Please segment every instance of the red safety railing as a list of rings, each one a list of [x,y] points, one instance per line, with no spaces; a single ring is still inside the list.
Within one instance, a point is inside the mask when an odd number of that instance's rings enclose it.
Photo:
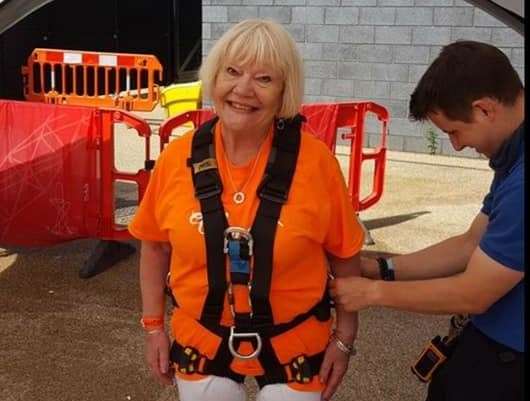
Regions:
[[[161,152],[170,140],[170,137],[175,129],[182,127],[188,130],[196,128],[214,116],[213,110],[209,109],[200,109],[186,112],[165,120],[160,126],[159,130],[160,144],[160,150]],[[191,128],[189,123],[193,123]]]
[[[350,139],[350,159],[348,177],[348,190],[355,211],[360,211],[365,210],[376,203],[381,197],[383,193],[386,158],[386,142],[388,130],[389,113],[384,107],[372,102],[360,102],[358,103],[345,103],[339,104],[339,115],[337,126],[349,128],[350,132],[346,134],[342,134],[342,139]],[[378,146],[371,150],[364,150],[363,147],[365,135],[365,123],[368,113],[373,113],[381,123],[380,140]],[[372,192],[363,198],[360,198],[361,186],[361,179],[363,163],[368,160],[374,160],[374,168],[372,186]]]
[[[342,134],[342,139],[350,140],[349,170],[348,175],[348,190],[354,210],[358,212],[366,209],[375,204],[383,194],[386,157],[386,144],[389,115],[388,111],[382,106],[372,102],[346,102],[342,103],[318,104],[303,105],[301,112],[307,118],[304,129],[323,140],[335,154],[336,142],[339,129],[348,130],[348,133]],[[169,141],[173,130],[191,122],[195,128],[213,116],[213,110],[203,109],[184,113],[167,120],[161,125],[159,130],[161,151]],[[365,123],[368,113],[373,113],[381,123],[380,142],[374,149],[362,149],[365,138]],[[372,192],[361,199],[361,182],[363,163],[368,160],[374,160],[374,166],[372,184]]]
[[[131,111],[152,111],[159,100],[159,88],[157,84],[161,78],[162,66],[154,55],[97,52],[51,49],[35,49],[27,59],[27,65],[22,67],[22,74],[24,82],[24,95],[27,100],[48,103],[118,108]]]
[[[146,121],[128,112],[121,111],[101,110],[101,129],[99,137],[101,141],[100,152],[101,165],[98,172],[101,176],[101,192],[99,208],[100,222],[96,237],[103,239],[126,240],[131,238],[126,226],[116,224],[116,200],[117,196],[114,184],[119,180],[136,183],[138,190],[138,200],[142,199],[148,184],[151,169],[154,165],[154,161],[150,157],[150,145],[151,129]],[[120,172],[116,167],[115,158],[115,123],[121,123],[132,129],[145,140],[145,151],[144,168],[139,170],[135,173]]]

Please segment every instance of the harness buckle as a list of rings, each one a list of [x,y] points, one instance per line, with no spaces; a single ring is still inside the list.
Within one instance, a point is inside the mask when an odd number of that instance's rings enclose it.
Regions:
[[[195,191],[195,195],[197,199],[202,200],[218,195],[222,193],[222,188],[218,183],[212,182],[211,184],[201,187],[197,186]]]
[[[185,374],[191,374],[197,372],[198,368],[198,364],[200,360],[200,355],[196,349],[191,347],[184,347],[181,353],[179,353],[176,363],[178,366],[178,372]]]
[[[246,229],[239,227],[228,227],[224,232],[224,239],[223,252],[228,255],[230,262],[230,273],[241,273],[246,275],[250,275],[250,259],[253,253],[253,239],[251,233]]]
[[[261,351],[262,345],[262,341],[260,336],[258,332],[235,333],[235,327],[231,325],[230,330],[230,335],[228,341],[228,346],[231,354],[235,357],[246,360],[256,358]],[[257,342],[256,349],[251,354],[245,355],[240,354],[235,348],[233,342],[235,338],[244,339],[248,339],[255,338]]]
[[[233,226],[227,228],[224,232],[224,245],[223,249],[224,253],[229,254],[230,249],[229,244],[230,246],[230,241],[239,241],[237,242],[245,241],[248,243],[249,253],[249,258],[253,253],[253,238],[251,234],[247,229],[240,227]]]
[[[292,370],[292,375],[295,382],[302,384],[309,383],[311,380],[313,375],[312,372],[311,367],[308,360],[305,355],[300,355],[292,360],[289,365]]]
[[[258,196],[263,199],[277,203],[282,204],[286,202],[288,198],[287,194],[285,190],[273,188],[270,184],[270,180],[266,178],[262,182],[262,184],[258,188]]]

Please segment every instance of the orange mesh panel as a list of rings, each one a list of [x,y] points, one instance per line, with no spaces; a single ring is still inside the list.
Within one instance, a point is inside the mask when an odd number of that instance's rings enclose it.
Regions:
[[[35,49],[28,58],[27,65],[22,68],[22,72],[24,80],[24,95],[27,100],[48,103],[118,108],[130,111],[152,111],[159,99],[159,88],[157,82],[160,81],[163,68],[157,58],[153,55],[108,53],[53,49]]]

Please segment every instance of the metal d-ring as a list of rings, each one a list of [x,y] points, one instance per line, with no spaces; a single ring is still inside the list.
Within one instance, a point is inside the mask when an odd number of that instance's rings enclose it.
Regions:
[[[230,351],[233,356],[239,358],[247,360],[252,359],[258,356],[260,352],[262,347],[262,343],[260,335],[257,332],[253,333],[234,333],[235,328],[233,325],[230,329],[230,334],[228,342],[228,346]],[[239,354],[235,349],[233,343],[234,338],[256,338],[257,342],[256,349],[252,353],[247,355]]]

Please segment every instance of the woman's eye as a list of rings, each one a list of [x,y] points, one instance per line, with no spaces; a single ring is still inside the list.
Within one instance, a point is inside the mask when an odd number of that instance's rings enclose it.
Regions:
[[[238,71],[232,67],[227,67],[226,70],[227,73],[234,76],[238,74]]]
[[[259,82],[264,83],[270,83],[272,80],[273,79],[269,76],[261,76],[257,78]]]

